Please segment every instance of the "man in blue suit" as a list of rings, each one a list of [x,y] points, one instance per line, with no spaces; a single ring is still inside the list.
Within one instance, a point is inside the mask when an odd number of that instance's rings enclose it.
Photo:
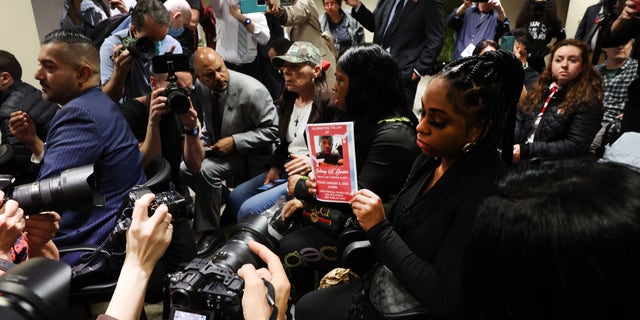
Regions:
[[[57,30],[45,36],[38,58],[40,65],[34,77],[39,81],[47,100],[58,103],[62,106],[51,121],[44,150],[32,150],[34,154],[33,160],[42,162],[38,180],[59,176],[65,170],[94,163],[94,176],[96,180],[97,192],[105,197],[104,206],[87,210],[65,210],[61,213],[60,228],[53,240],[58,247],[80,244],[101,244],[114,228],[119,209],[132,187],[145,181],[141,154],[138,149],[138,144],[116,104],[100,89],[100,58],[97,50],[89,39],[78,33],[66,30]],[[60,259],[74,266],[79,263],[79,253],[63,255]]]

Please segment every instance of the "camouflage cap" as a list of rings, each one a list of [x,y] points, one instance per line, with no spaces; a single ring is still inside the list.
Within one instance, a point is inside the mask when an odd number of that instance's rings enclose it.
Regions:
[[[277,56],[272,59],[272,64],[276,67],[283,67],[284,62],[295,63],[302,63],[307,62],[313,65],[320,65],[322,61],[321,55],[319,50],[315,46],[308,42],[301,41],[297,41],[292,44],[285,55]]]

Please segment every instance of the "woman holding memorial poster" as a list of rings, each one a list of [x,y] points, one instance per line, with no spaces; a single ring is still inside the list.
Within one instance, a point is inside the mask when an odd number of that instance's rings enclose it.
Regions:
[[[362,280],[318,290],[298,299],[295,319],[383,319],[390,315],[395,319],[460,319],[462,309],[461,270],[464,253],[480,203],[495,190],[495,183],[508,170],[505,161],[510,161],[512,153],[513,120],[516,106],[523,84],[523,70],[520,62],[510,53],[503,51],[492,51],[479,56],[473,56],[456,60],[447,66],[431,80],[422,98],[422,113],[415,140],[422,153],[416,160],[405,185],[390,210],[385,210],[381,197],[374,190],[362,189],[356,192],[350,202],[353,212],[371,244],[378,260]],[[500,159],[499,145],[506,146],[502,151],[506,160]]]
[[[340,121],[353,121],[356,167],[358,188],[367,188],[381,195],[382,201],[387,202],[393,199],[404,183],[411,165],[418,154],[418,149],[413,141],[416,133],[415,128],[417,120],[411,111],[400,78],[399,68],[391,56],[378,45],[350,48],[339,59],[336,69],[336,83],[333,88],[337,106],[342,112]],[[290,220],[295,213],[297,219],[312,221],[301,229],[286,234],[280,242],[280,254],[291,273],[291,280],[296,298],[318,287],[318,281],[325,273],[338,265],[336,238],[344,224],[336,226],[335,218],[342,222],[346,218],[353,217],[350,206],[346,203],[320,202],[315,199],[315,189],[306,190],[307,177],[298,175],[290,177],[288,185],[293,186],[299,183],[301,187],[294,199],[285,204],[284,215]],[[334,228],[326,227],[326,222],[330,222]]]

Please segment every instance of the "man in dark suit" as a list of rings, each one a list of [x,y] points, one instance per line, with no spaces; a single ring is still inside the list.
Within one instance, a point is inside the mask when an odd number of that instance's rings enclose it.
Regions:
[[[227,69],[221,56],[213,49],[206,47],[197,50],[194,54],[194,67],[197,78],[194,93],[191,97],[194,105],[198,110],[200,121],[206,130],[207,149],[210,154],[201,153],[202,163],[198,166],[187,168],[194,174],[195,210],[193,227],[196,232],[204,232],[197,244],[198,256],[207,256],[225,238],[220,229],[220,209],[222,202],[222,181],[232,178],[238,183],[262,173],[274,149],[278,136],[278,115],[268,90],[257,80],[244,74]]]
[[[436,72],[436,61],[444,42],[444,21],[442,0],[379,0],[373,13],[358,0],[346,0],[347,4],[353,7],[351,15],[368,30],[374,33],[373,42],[380,45],[392,55],[400,67],[401,73],[409,92],[409,101],[413,101],[419,80],[422,76],[431,75]]]
[[[57,177],[65,170],[94,163],[94,174],[97,192],[105,197],[104,206],[87,210],[64,210],[60,216],[59,230],[53,240],[58,247],[81,244],[100,245],[114,228],[119,210],[132,187],[145,181],[142,165],[142,156],[138,149],[138,144],[122,114],[116,105],[100,88],[100,58],[97,50],[88,38],[76,32],[65,30],[57,30],[45,36],[38,59],[40,66],[36,72],[35,77],[40,83],[47,100],[63,105],[51,121],[44,150],[34,150],[34,160],[42,162],[38,180]],[[80,253],[70,253],[60,258],[72,266],[79,263]],[[33,126],[33,122],[18,121],[14,124],[17,130],[22,126]],[[34,139],[34,134],[23,139]]]
[[[586,9],[584,14],[581,20],[575,35],[575,39],[578,39],[588,43],[592,49],[595,47],[595,41],[598,36],[594,36],[596,31],[597,25],[597,21],[601,21],[603,18],[603,3],[601,2],[590,6]]]

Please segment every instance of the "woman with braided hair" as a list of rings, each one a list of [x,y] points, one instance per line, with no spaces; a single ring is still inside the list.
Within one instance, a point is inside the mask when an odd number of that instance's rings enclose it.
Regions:
[[[523,84],[523,73],[521,64],[510,52],[496,51],[453,61],[432,79],[422,99],[422,113],[416,143],[423,153],[416,160],[405,185],[391,209],[386,212],[379,197],[367,189],[357,191],[351,202],[352,209],[375,251],[378,261],[361,282],[345,284],[319,290],[302,297],[296,305],[296,319],[382,319],[389,315],[404,319],[453,319],[461,317],[461,269],[463,255],[478,207],[483,199],[493,193],[497,181],[506,171],[510,160],[515,109]],[[502,153],[505,159],[501,159],[498,150],[499,145],[508,146]]]

